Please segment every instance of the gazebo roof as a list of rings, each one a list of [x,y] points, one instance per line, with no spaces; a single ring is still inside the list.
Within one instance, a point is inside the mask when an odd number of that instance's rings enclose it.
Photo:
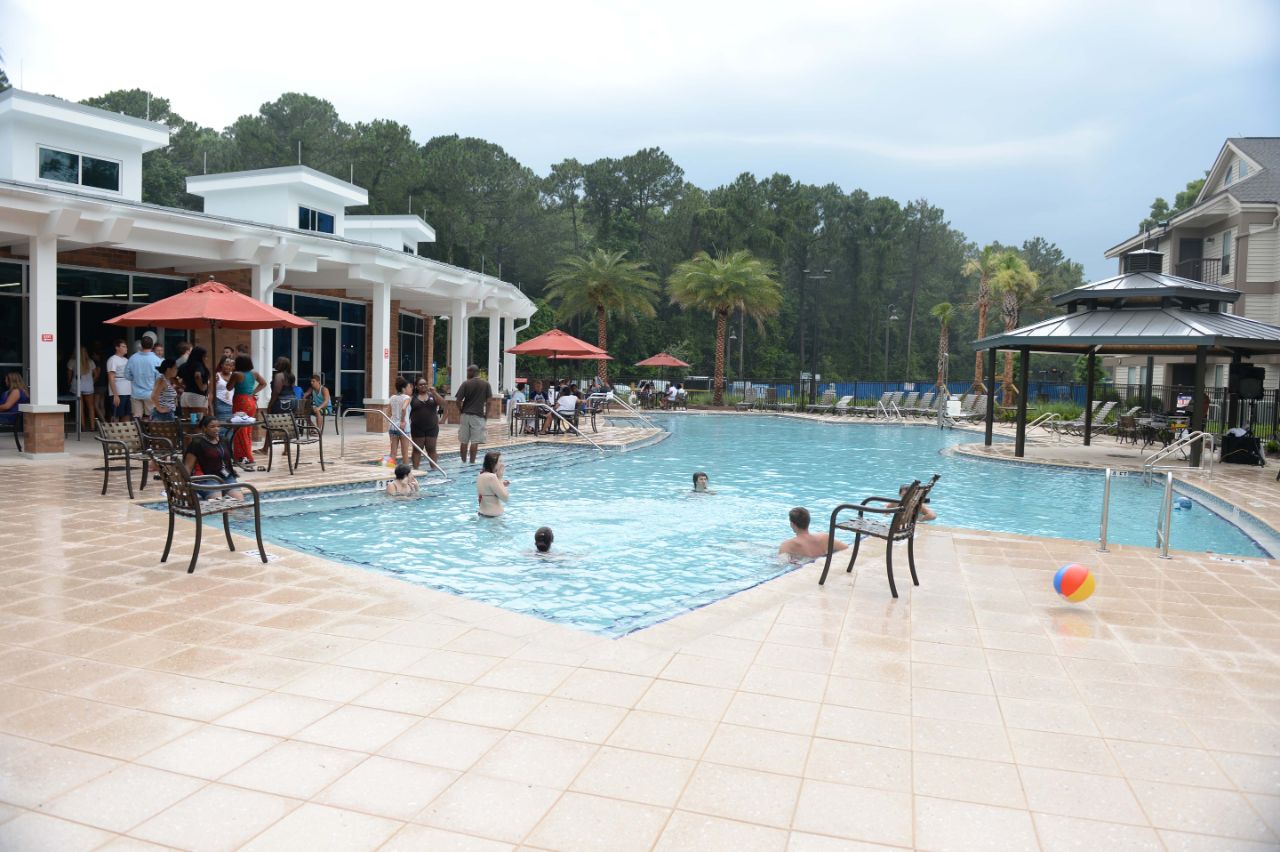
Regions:
[[[1064,305],[1083,302],[1111,302],[1124,299],[1149,300],[1155,298],[1177,299],[1202,303],[1235,303],[1240,297],[1241,293],[1230,288],[1157,272],[1140,271],[1125,273],[1114,277],[1090,283],[1052,297],[1053,305]]]
[[[1039,352],[1118,354],[1194,353],[1197,347],[1209,347],[1211,354],[1245,354],[1280,353],[1280,327],[1232,314],[1183,308],[1150,306],[1130,308],[1101,308],[1080,310],[975,341],[976,350],[1029,348]]]

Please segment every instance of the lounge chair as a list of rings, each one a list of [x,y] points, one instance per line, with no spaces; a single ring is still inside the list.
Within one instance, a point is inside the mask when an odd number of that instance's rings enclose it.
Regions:
[[[200,551],[204,516],[222,514],[224,531],[230,551],[235,550],[229,523],[229,512],[252,507],[259,555],[263,564],[268,561],[261,533],[260,496],[254,487],[245,483],[222,483],[218,477],[209,475],[191,476],[181,462],[172,460],[157,460],[166,495],[169,513],[167,538],[160,562],[166,562],[172,547],[176,516],[190,517],[195,521],[193,554],[187,570],[189,574],[194,572]],[[221,493],[233,489],[240,489],[252,495],[251,503],[225,497]]]
[[[1074,420],[1068,421],[1050,421],[1048,428],[1059,436],[1064,434],[1071,435],[1081,434],[1075,430],[1082,430],[1084,423],[1083,413]],[[1100,406],[1103,404],[1101,400],[1095,400],[1093,404],[1093,410],[1096,418],[1096,414]]]
[[[823,393],[821,401],[809,404],[806,408],[806,412],[821,414],[831,412],[834,408],[836,400],[836,393],[830,390]]]
[[[936,413],[932,407],[937,395],[936,393],[924,393],[914,405],[907,406],[903,409],[903,413],[912,417],[926,417]]]
[[[858,406],[855,407],[855,413],[861,415],[869,417],[877,417],[881,407],[887,405],[892,396],[892,392],[883,392],[879,401],[870,405]]]
[[[833,407],[831,412],[835,415],[845,415],[854,413],[856,407],[853,403],[854,397],[851,395],[842,397]]]
[[[904,416],[910,416],[909,412],[917,407],[920,396],[920,392],[909,392],[905,397],[898,405],[899,413]]]
[[[947,418],[953,422],[970,422],[985,419],[986,413],[986,407],[988,396],[985,394],[980,394],[972,398],[970,407],[966,409],[962,406],[961,412],[958,415]]]
[[[735,404],[736,411],[744,411],[749,410],[755,406],[756,400],[755,393],[758,387],[750,384],[745,386],[743,399]]]
[[[898,598],[892,564],[892,547],[895,542],[906,541],[908,549],[908,563],[913,585],[919,585],[914,563],[914,534],[920,509],[941,475],[935,475],[923,486],[919,480],[913,481],[899,497],[867,497],[859,504],[843,504],[835,508],[830,516],[828,552],[819,581],[820,586],[824,584],[832,561],[834,537],[837,530],[855,532],[855,539],[846,572],[851,572],[859,551],[861,538],[865,536],[886,540],[886,569],[892,597]],[[857,511],[857,517],[841,522],[838,517],[843,510]],[[866,517],[866,513],[890,516],[883,521]],[[884,503],[885,507],[873,507],[870,503]]]

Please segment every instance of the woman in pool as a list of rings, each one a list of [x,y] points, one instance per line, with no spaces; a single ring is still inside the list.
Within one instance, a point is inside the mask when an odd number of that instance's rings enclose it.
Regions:
[[[479,515],[487,517],[497,517],[503,514],[504,510],[503,504],[509,500],[509,480],[504,479],[505,463],[501,461],[501,454],[496,451],[490,451],[484,456],[482,470],[476,481]]]
[[[697,493],[714,494],[715,492],[708,489],[708,476],[705,472],[699,471],[694,473],[692,478],[693,484],[693,492]]]
[[[395,470],[395,479],[388,483],[386,490],[387,496],[411,496],[418,493],[419,487],[416,479],[413,475],[413,470],[408,464],[399,464]]]

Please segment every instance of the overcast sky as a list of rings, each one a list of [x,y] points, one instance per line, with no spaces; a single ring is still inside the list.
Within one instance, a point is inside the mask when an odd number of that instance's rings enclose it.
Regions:
[[[1160,2],[1023,0],[1016,2],[696,2],[440,2],[282,3],[225,0],[217,4],[0,0],[0,47],[11,82],[28,90],[79,99],[121,88],[143,88],[170,99],[178,114],[218,129],[289,90],[329,99],[347,121],[390,118],[409,125],[419,141],[450,132],[489,139],[541,174],[560,159],[620,156],[651,145],[665,148],[695,184],[711,189],[746,171],[865,190],[900,200],[927,198],[973,241],[1016,243],[1039,234],[1059,244],[1093,279],[1113,272],[1104,250],[1132,234],[1156,194],[1169,198],[1211,164],[1226,136],[1280,134],[1280,1]]]

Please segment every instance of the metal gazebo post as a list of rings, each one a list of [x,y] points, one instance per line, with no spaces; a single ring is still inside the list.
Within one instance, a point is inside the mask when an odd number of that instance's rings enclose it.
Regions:
[[[1023,346],[1020,350],[1019,366],[1024,392],[1018,394],[1017,405],[1015,452],[1015,456],[1020,458],[1025,455],[1026,430],[1027,422],[1027,394],[1025,390],[1029,388],[1028,378],[1030,349]]]
[[[1190,427],[1191,432],[1203,432],[1206,425],[1205,418],[1206,412],[1202,401],[1205,396],[1205,379],[1207,356],[1207,346],[1197,346],[1195,351],[1194,382]],[[1192,468],[1200,466],[1203,447],[1203,440],[1191,442],[1189,463]]]
[[[1094,393],[1096,378],[1096,353],[1097,347],[1091,347],[1086,357],[1086,392],[1084,418],[1084,430],[1083,445],[1090,446],[1093,423],[1093,411]]]
[[[986,368],[988,387],[986,404],[984,444],[989,447],[993,444],[994,407],[994,395],[991,391],[994,385],[998,348],[994,346],[988,350]]]

